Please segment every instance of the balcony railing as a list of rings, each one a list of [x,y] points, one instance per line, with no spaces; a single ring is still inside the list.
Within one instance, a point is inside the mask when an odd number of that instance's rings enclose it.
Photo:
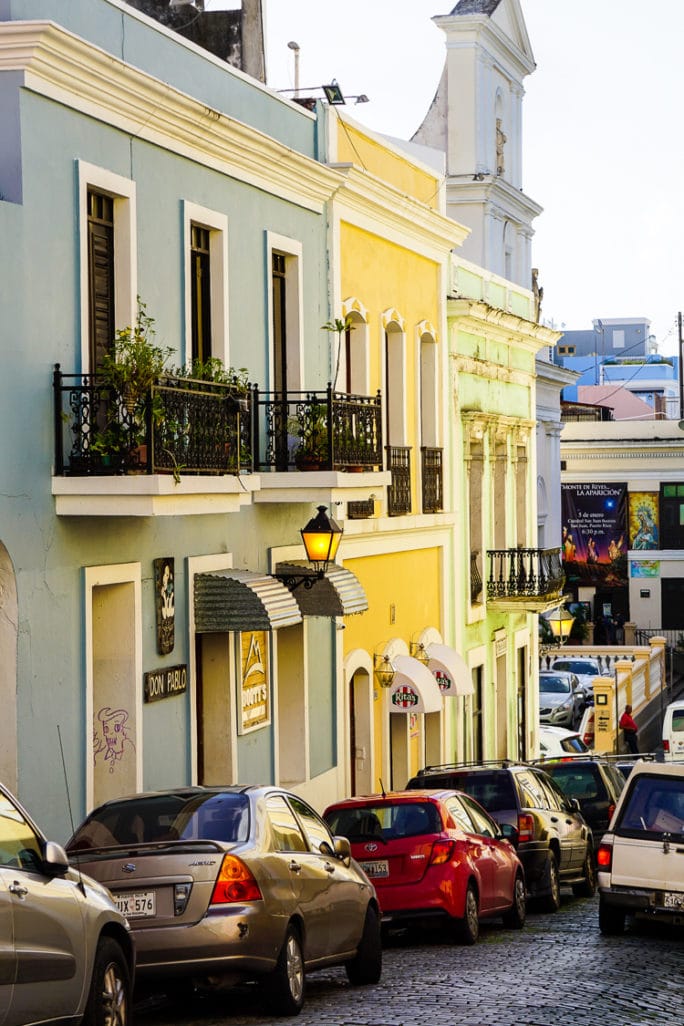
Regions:
[[[373,397],[334,392],[330,386],[323,392],[262,392],[255,386],[251,392],[254,436],[255,469],[285,471],[294,470],[374,470],[382,467],[382,425],[380,393]]]
[[[391,473],[391,483],[388,489],[387,506],[388,516],[397,516],[411,513],[411,476],[410,459],[411,447],[386,446],[387,468]]]
[[[65,375],[56,364],[53,377],[55,438],[55,475],[110,475],[130,472],[186,474],[235,474],[252,469],[250,395],[239,397],[229,385],[172,376],[162,378],[151,388],[142,413],[128,409],[125,397],[117,394],[94,375]]]
[[[488,550],[489,572],[487,583],[487,596],[489,600],[542,598],[562,593],[564,581],[560,552],[560,548],[548,549],[519,548],[510,549]]]
[[[482,577],[478,563],[480,552],[478,551],[471,552],[470,567],[470,598],[473,603],[480,601],[483,587]]]
[[[422,513],[434,513],[443,511],[443,486],[442,449],[422,446],[421,451],[422,503]]]

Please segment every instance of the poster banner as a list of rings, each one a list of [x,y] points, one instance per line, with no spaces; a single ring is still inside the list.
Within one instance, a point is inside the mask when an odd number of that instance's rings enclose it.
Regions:
[[[659,496],[657,492],[631,492],[629,496],[629,548],[633,550],[650,550],[659,548]]]
[[[575,483],[562,483],[562,552],[564,569],[568,582],[605,588],[622,587],[627,585],[627,484]]]
[[[239,693],[240,705],[238,727],[238,734],[245,734],[270,723],[269,641],[267,631],[253,631],[240,634],[240,659],[241,675]]]

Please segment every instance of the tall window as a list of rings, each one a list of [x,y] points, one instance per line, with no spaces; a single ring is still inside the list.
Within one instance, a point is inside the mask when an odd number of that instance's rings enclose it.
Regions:
[[[211,280],[210,257],[210,233],[208,228],[192,223],[191,228],[191,328],[192,360],[206,361],[212,355],[211,336]]]
[[[684,549],[684,483],[661,484],[660,503],[661,531],[661,547],[665,549]]]
[[[274,368],[274,388],[277,392],[287,389],[287,318],[286,259],[285,255],[274,251],[272,255],[272,282],[273,316]]]
[[[88,313],[89,365],[92,371],[101,366],[104,354],[112,347],[115,327],[114,232],[114,202],[112,197],[89,188],[87,195],[88,267]]]

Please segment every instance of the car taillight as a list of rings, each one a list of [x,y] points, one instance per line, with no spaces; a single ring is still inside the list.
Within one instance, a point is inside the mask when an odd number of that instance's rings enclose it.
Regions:
[[[610,871],[612,866],[612,859],[613,849],[612,845],[604,844],[600,844],[597,853],[597,865],[600,870]]]
[[[534,819],[532,815],[528,814],[520,814],[518,817],[518,828],[519,842],[527,842],[533,840],[534,836]]]
[[[430,858],[429,865],[440,865],[449,861],[453,854],[455,846],[455,842],[451,840],[445,840],[441,841],[436,841],[433,845],[432,852]]]
[[[662,743],[663,745],[663,749],[664,753],[668,753],[670,750],[670,744],[668,739],[663,739]]]
[[[589,747],[593,746],[594,739],[594,735],[592,732],[586,731],[583,736],[582,739],[585,745]]]
[[[241,860],[234,856],[227,854],[224,858],[215,885],[210,904],[215,905],[219,904],[261,900],[262,894],[256,881],[249,869]]]

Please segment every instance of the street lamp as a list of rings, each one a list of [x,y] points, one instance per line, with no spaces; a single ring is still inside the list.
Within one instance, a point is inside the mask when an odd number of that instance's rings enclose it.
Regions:
[[[548,622],[557,645],[560,647],[566,643],[570,635],[575,618],[565,607],[560,607],[552,613],[545,616]]]
[[[385,688],[391,687],[395,676],[395,670],[388,655],[385,653],[381,655],[379,654],[374,654],[374,675],[380,687]]]
[[[308,561],[311,567],[298,574],[288,572],[280,574],[274,572],[273,576],[280,580],[292,591],[301,584],[310,590],[316,582],[324,577],[330,563],[334,563],[344,529],[331,517],[326,514],[327,506],[320,505],[316,516],[312,518],[300,532]]]

